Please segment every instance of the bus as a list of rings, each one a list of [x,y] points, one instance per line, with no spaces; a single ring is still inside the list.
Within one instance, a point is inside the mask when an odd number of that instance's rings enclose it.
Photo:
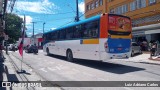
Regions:
[[[73,58],[83,59],[94,60],[105,61],[110,60],[114,58],[129,58],[131,53],[131,44],[132,34],[131,19],[128,17],[120,15],[112,14],[105,13],[105,14],[95,16],[78,22],[73,23],[57,29],[44,33],[43,38],[43,51],[48,55],[53,54],[63,56],[65,56],[68,61],[72,61],[76,60]]]

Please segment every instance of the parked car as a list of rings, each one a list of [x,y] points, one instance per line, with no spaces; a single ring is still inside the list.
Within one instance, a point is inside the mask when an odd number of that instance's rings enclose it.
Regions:
[[[33,45],[27,45],[25,48],[25,52],[28,53],[33,53],[37,54],[38,53],[38,49],[37,46]]]
[[[7,50],[12,50],[12,44],[7,44]],[[6,45],[4,45],[4,50],[6,50]]]
[[[25,48],[25,52],[28,53],[33,53],[33,45],[27,45]]]
[[[142,54],[142,51],[140,45],[139,46],[136,42],[132,42],[131,49],[132,49],[131,53],[131,57],[132,57],[136,54],[138,54],[136,53]]]

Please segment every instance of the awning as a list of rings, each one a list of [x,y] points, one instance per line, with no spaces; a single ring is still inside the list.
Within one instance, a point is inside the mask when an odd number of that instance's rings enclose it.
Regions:
[[[145,31],[145,34],[155,34],[160,33],[160,29],[155,29],[157,30],[153,30]]]
[[[134,36],[138,36],[136,35],[141,36],[145,35],[145,31],[136,31],[132,32],[133,37]]]

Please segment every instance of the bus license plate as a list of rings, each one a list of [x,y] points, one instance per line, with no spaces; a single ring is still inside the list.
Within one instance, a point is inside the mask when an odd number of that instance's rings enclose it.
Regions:
[[[117,55],[117,57],[123,57],[121,55]]]

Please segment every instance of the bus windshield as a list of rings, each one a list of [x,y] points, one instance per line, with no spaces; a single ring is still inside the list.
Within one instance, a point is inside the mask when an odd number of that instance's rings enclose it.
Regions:
[[[131,20],[129,18],[116,15],[110,15],[109,18],[109,28],[108,28],[110,36],[111,35],[129,35],[131,32]]]

